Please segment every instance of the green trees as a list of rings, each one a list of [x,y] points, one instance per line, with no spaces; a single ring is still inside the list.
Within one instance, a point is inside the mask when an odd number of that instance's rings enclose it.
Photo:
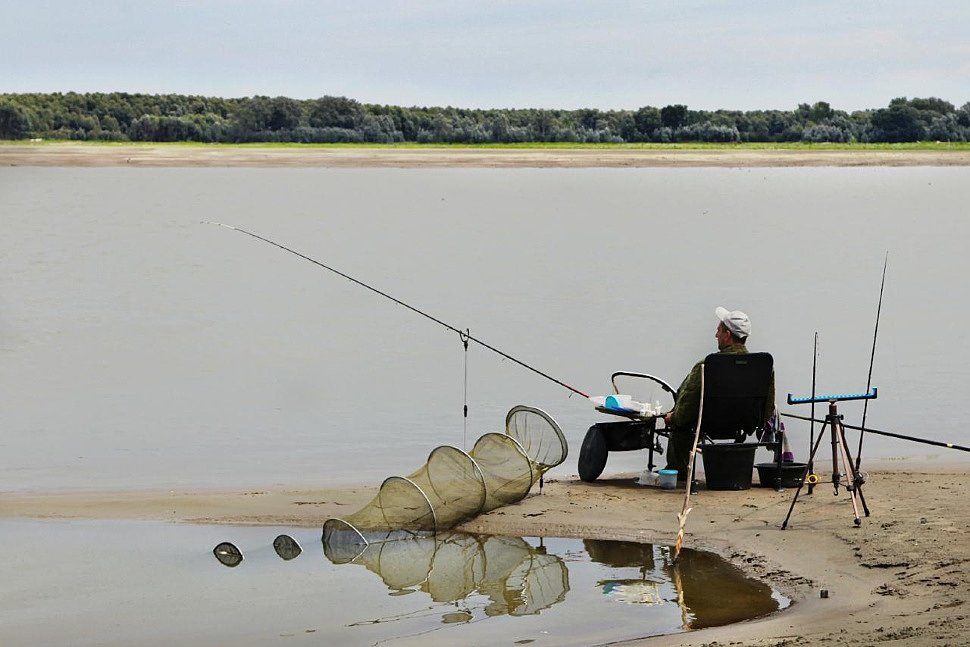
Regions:
[[[354,129],[361,125],[364,117],[364,111],[361,105],[355,100],[343,97],[324,96],[312,102],[309,112],[309,126],[317,128],[335,128]]]
[[[411,107],[364,104],[350,98],[330,95],[303,101],[285,97],[257,96],[231,99],[188,95],[154,95],[119,93],[0,94],[0,139],[39,138],[93,140],[236,142],[365,143],[389,144],[399,142],[456,143],[576,142],[581,143],[657,142],[902,142],[923,140],[970,141],[970,102],[959,107],[936,97],[892,100],[886,108],[848,113],[833,108],[828,102],[802,103],[793,110],[691,110],[684,104],[606,111],[590,108],[575,110],[535,109],[478,110],[449,107]]]
[[[22,139],[30,136],[31,126],[31,121],[26,111],[22,106],[10,101],[0,101],[0,139]]]
[[[872,128],[870,132],[870,141],[896,142],[917,141],[925,138],[925,125],[918,109],[910,105],[905,98],[893,100],[888,108],[875,111],[871,117],[870,121]]]
[[[673,129],[677,129],[685,123],[688,112],[687,105],[676,104],[666,106],[660,110],[662,126]]]
[[[891,100],[888,108],[874,111],[865,132],[866,141],[904,142],[925,140],[948,141],[970,141],[970,103],[957,110],[951,103],[938,98],[915,98],[908,101],[905,96]]]
[[[296,100],[284,97],[271,98],[263,96],[258,96],[240,100],[234,114],[236,125],[240,131],[256,132],[265,131],[276,131],[295,128],[299,126],[302,118],[302,108],[300,103]]]
[[[636,111],[634,115],[634,121],[638,137],[638,141],[651,141],[655,131],[663,125],[660,110],[651,106],[645,106]]]

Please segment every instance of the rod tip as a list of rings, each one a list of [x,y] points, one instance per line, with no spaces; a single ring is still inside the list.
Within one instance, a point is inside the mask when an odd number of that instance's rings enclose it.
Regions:
[[[234,230],[236,230],[236,227],[224,223],[208,220],[202,220],[200,224],[207,224],[219,226]]]

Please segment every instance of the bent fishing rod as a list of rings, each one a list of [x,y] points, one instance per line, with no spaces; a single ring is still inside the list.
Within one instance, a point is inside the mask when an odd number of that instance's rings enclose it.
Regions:
[[[970,447],[939,441],[911,436],[859,426],[847,424],[841,424],[842,427],[849,429],[857,430],[861,432],[870,433],[915,442],[936,446],[970,452]],[[781,413],[780,416],[813,422],[825,423],[828,421],[816,419],[812,417],[786,413]]]
[[[570,391],[583,397],[589,399],[589,395],[506,353],[471,335],[468,329],[463,331],[417,308],[343,272],[300,252],[257,234],[242,228],[214,221],[201,221],[205,224],[212,224],[245,234],[301,258],[373,292],[424,317],[458,334],[466,349],[469,341],[473,342],[515,363],[524,368],[565,388]]]

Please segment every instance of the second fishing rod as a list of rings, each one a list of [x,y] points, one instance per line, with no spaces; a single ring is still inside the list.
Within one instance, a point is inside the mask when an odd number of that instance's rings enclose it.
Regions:
[[[322,262],[282,244],[242,228],[214,221],[203,221],[204,224],[212,224],[242,233],[303,259],[358,285],[387,299],[458,334],[467,352],[468,343],[472,342],[503,357],[536,374],[555,383],[571,392],[588,399],[590,396],[586,393],[526,363],[471,335],[469,329],[462,330],[457,327],[431,315],[391,295]],[[467,404],[465,414],[467,415]]]

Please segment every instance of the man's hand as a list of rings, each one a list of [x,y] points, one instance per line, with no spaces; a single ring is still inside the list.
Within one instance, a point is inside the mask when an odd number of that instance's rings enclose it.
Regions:
[[[672,425],[672,412],[668,412],[663,418],[666,427],[671,427]]]

